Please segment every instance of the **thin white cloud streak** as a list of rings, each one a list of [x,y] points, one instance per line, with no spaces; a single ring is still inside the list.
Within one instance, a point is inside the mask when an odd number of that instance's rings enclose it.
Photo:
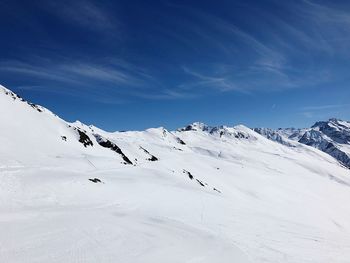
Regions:
[[[183,99],[187,99],[198,98],[200,95],[196,93],[192,93],[181,90],[180,90],[163,89],[156,92],[152,91],[148,92],[132,92],[131,94],[136,97],[153,100],[170,100]]]
[[[60,85],[59,87],[49,88],[49,86],[45,85],[42,86],[38,85],[35,85],[31,86],[17,86],[16,89],[24,91],[27,90],[33,91],[37,91],[41,93],[50,93],[69,96],[72,97],[81,98],[101,104],[110,105],[121,105],[126,104],[130,101],[123,99],[117,96],[106,96],[105,92],[102,93],[97,90],[89,90],[89,92],[84,92],[82,93],[78,91],[80,90],[65,88],[66,87]]]
[[[80,76],[91,79],[107,81],[108,82],[125,84],[134,86],[140,84],[139,80],[125,73],[115,69],[108,67],[90,64],[80,63],[79,64],[67,65],[63,65],[59,67],[63,71],[72,74]]]
[[[88,80],[91,80],[116,84],[116,87],[131,86],[137,87],[144,85],[144,77],[142,72],[133,71],[129,69],[127,70],[122,70],[123,66],[119,64],[119,69],[112,65],[102,65],[72,61],[53,61],[50,63],[46,62],[37,64],[35,63],[11,60],[12,61],[4,61],[0,63],[0,71],[20,74],[47,80],[55,80],[59,82],[71,84],[84,85],[90,86]]]
[[[11,73],[18,75],[26,76],[33,80],[37,79],[41,85],[17,87],[23,89],[39,90],[47,92],[52,92],[75,96],[79,96],[82,92],[90,94],[93,100],[100,103],[115,105],[128,103],[131,97],[136,97],[153,100],[184,99],[196,97],[198,95],[185,91],[166,88],[154,77],[147,71],[122,60],[118,59],[111,60],[103,65],[66,60],[60,61],[49,60],[45,58],[37,57],[35,59],[37,64],[29,61],[25,62],[12,60],[0,62],[0,72]],[[99,87],[104,87],[104,93],[99,92]],[[46,85],[46,80],[50,80],[50,84]],[[113,94],[111,98],[108,94]]]
[[[80,81],[76,79],[72,79],[72,77],[62,73],[54,69],[51,69],[47,67],[43,66],[37,66],[23,62],[19,61],[12,60],[10,61],[4,61],[0,63],[0,71],[4,72],[15,73],[19,75],[24,75],[31,76],[37,78],[49,80],[53,80],[66,83],[77,84],[81,84],[81,82]]]
[[[183,67],[183,70],[186,74],[190,75],[199,81],[184,84],[180,85],[180,88],[188,89],[196,87],[208,87],[214,89],[219,90],[222,92],[230,91],[235,90],[240,91],[232,81],[229,81],[227,78],[223,77],[218,77],[208,76],[194,71],[186,67]]]
[[[188,67],[189,66],[183,67],[184,72],[195,79],[192,81],[187,81],[179,85],[180,88],[195,91],[198,87],[208,88],[222,92],[236,91],[241,93],[250,94],[257,92],[273,92],[294,89],[301,89],[306,87],[310,87],[327,82],[330,78],[329,73],[324,71],[314,72],[307,74],[307,70],[305,74],[293,76],[282,70],[269,65],[262,66],[254,65],[250,67],[232,70],[232,67],[223,64],[220,66],[222,73],[218,74],[214,76]],[[216,72],[215,68],[206,69],[206,72]],[[222,69],[228,66],[228,70],[224,70]]]
[[[309,111],[319,111],[333,109],[341,108],[350,107],[350,104],[331,104],[329,105],[310,106],[306,106],[302,108],[302,110]]]
[[[307,118],[313,118],[324,119],[339,115],[339,111],[345,108],[349,108],[350,110],[350,104],[327,104],[329,105],[325,105],[305,106],[300,108],[300,114]]]
[[[105,34],[114,34],[118,33],[118,29],[120,24],[113,16],[109,14],[108,10],[100,5],[88,0],[78,0],[74,1],[50,1],[45,3],[45,7],[46,11],[51,13],[64,22],[68,22],[74,25],[76,25]]]

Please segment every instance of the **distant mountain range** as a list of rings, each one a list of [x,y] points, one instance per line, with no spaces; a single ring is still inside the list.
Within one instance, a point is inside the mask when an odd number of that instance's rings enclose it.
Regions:
[[[296,146],[294,142],[298,142],[310,146],[314,147],[330,155],[336,159],[341,163],[348,168],[350,168],[350,122],[333,118],[326,121],[321,121],[317,122],[310,128],[299,129],[291,128],[280,128],[275,130],[267,128],[254,128],[253,130],[269,139],[290,147]]]

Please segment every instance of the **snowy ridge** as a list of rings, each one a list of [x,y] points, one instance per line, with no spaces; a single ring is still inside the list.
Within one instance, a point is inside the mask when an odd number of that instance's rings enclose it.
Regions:
[[[290,262],[345,263],[350,256],[350,210],[345,200],[350,200],[350,170],[343,167],[331,156],[315,148],[287,139],[294,147],[277,143],[242,125],[231,127],[224,126],[214,127],[199,123],[194,123],[176,131],[169,131],[162,127],[144,131],[110,132],[78,122],[68,123],[41,106],[33,107],[5,88],[1,88],[0,97],[0,241],[1,245],[0,258],[5,262],[171,262],[221,262]]]

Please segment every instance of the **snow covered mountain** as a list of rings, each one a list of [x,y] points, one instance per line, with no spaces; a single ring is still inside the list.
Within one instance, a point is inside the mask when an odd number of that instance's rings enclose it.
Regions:
[[[315,123],[310,129],[296,129],[290,128],[284,129],[280,128],[276,130],[263,128],[256,128],[253,130],[269,139],[288,146],[292,146],[294,145],[291,140],[314,147],[332,156],[345,166],[350,168],[350,122],[332,118],[327,121],[322,121]]]
[[[0,87],[0,257],[3,262],[171,262],[239,262],[350,262],[350,209],[346,201],[350,199],[350,170],[343,167],[333,158],[326,153],[293,140],[286,139],[293,147],[271,141],[243,125],[212,127],[199,123],[194,123],[176,131],[169,131],[164,128],[155,128],[144,131],[134,131],[109,133],[93,126],[88,126],[80,122],[68,123],[43,107],[27,102],[6,88]],[[327,129],[328,137],[338,133]]]
[[[275,130],[268,128],[254,128],[253,130],[270,140],[274,141],[287,146],[294,147],[296,144],[288,138],[290,136],[287,132],[288,136],[284,131],[285,130],[278,129],[280,130]],[[291,135],[294,134],[293,132]]]

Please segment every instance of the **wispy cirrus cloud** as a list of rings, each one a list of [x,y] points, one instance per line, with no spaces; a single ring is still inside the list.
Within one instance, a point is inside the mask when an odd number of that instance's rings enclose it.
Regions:
[[[35,56],[37,57],[25,60],[10,60],[0,62],[0,74],[13,74],[16,76],[21,76],[25,79],[27,77],[29,81],[38,80],[39,85],[22,85],[16,88],[24,90],[35,90],[58,93],[75,96],[84,93],[89,94],[96,102],[107,104],[122,104],[126,103],[133,97],[155,100],[168,99],[184,99],[196,96],[194,93],[168,88],[166,87],[149,72],[146,70],[120,59],[110,59],[102,63],[94,63],[68,59],[49,59]],[[103,87],[104,92],[100,94],[99,89]]]
[[[249,94],[256,92],[271,92],[312,87],[328,82],[337,77],[337,70],[331,66],[332,59],[340,54],[345,59],[350,51],[342,47],[350,45],[350,14],[337,6],[308,0],[285,2],[267,1],[275,4],[273,8],[259,8],[259,3],[251,5],[241,5],[248,8],[245,15],[240,18],[236,15],[220,15],[208,9],[190,8],[186,5],[173,5],[169,14],[164,11],[157,15],[165,18],[158,20],[166,23],[156,24],[156,32],[161,32],[172,45],[162,54],[173,53],[179,60],[159,61],[164,58],[151,58],[143,53],[143,43],[137,47],[140,51],[121,45],[125,57],[130,57],[142,62],[140,67],[122,60],[113,60],[109,58],[101,62],[100,53],[85,55],[83,60],[70,60],[50,58],[46,61],[31,59],[4,61],[0,62],[0,71],[10,72],[35,78],[84,87],[94,87],[101,85],[123,90],[125,95],[159,99],[179,99],[200,96],[204,89],[210,92],[243,92]],[[107,4],[102,5],[97,1],[85,0],[75,1],[49,1],[44,4],[46,12],[63,22],[82,28],[108,34],[118,34],[119,23],[117,12],[112,13]],[[111,47],[114,41],[108,41],[109,52],[102,52],[105,57],[121,55],[118,51],[119,47]],[[146,47],[144,52],[152,52],[153,48]],[[160,50],[164,43],[158,40]],[[79,53],[79,46],[73,51]],[[174,8],[182,10],[174,13]],[[166,63],[166,69],[161,68]]]
[[[303,116],[307,118],[312,118],[325,119],[336,116],[339,116],[340,112],[341,112],[345,109],[350,109],[350,104],[326,104],[324,105],[318,105],[306,106],[302,107],[299,109],[299,113]]]
[[[141,81],[136,76],[132,76],[128,73],[121,70],[117,70],[109,66],[90,63],[76,62],[71,62],[65,61],[57,63],[57,61],[52,61],[52,63],[35,63],[16,60],[0,61],[0,72],[14,73],[45,80],[52,80],[65,83],[88,85],[88,82],[84,81],[87,79],[98,81],[109,82],[116,84],[125,84],[135,86]]]
[[[15,76],[17,79],[20,75],[23,83],[16,88],[23,90],[28,90],[52,93],[75,97],[83,97],[88,100],[103,104],[114,105],[118,105],[128,103],[130,97],[137,96],[131,93],[140,93],[145,92],[149,85],[155,85],[144,72],[137,67],[133,68],[129,63],[125,63],[121,60],[114,61],[110,61],[103,63],[93,63],[79,60],[43,58],[37,57],[21,61],[17,60],[0,61],[0,75]],[[27,79],[27,85],[24,84]]]
[[[222,91],[222,92],[234,90],[239,90],[235,84],[230,80],[224,76],[220,77],[213,76],[209,75],[204,75],[203,73],[199,73],[190,69],[186,67],[183,67],[183,71],[187,74],[191,76],[196,80],[194,81],[183,84],[182,83],[179,87],[183,89],[187,89],[198,88],[202,87],[216,89]]]
[[[350,37],[346,37],[350,32],[350,12],[342,10],[337,6],[329,6],[305,0],[296,2],[287,2],[287,10],[292,16],[281,16],[277,13],[270,13],[265,10],[252,10],[251,15],[255,15],[254,24],[244,27],[236,25],[235,21],[204,12],[192,9],[188,10],[183,6],[174,6],[188,11],[191,15],[191,19],[178,22],[180,27],[183,22],[183,30],[191,32],[191,37],[202,38],[204,43],[209,44],[205,56],[210,59],[205,62],[186,63],[185,67],[181,66],[185,74],[192,76],[193,81],[186,81],[178,86],[189,88],[207,87],[221,91],[244,91],[249,93],[259,91],[281,91],[291,89],[299,89],[313,87],[330,82],[333,78],[337,78],[338,70],[331,66],[333,61],[338,58],[343,59],[350,56],[350,50],[343,47],[348,47],[350,43]],[[182,34],[177,34],[180,42],[187,43]],[[285,6],[276,1],[277,7],[286,8]],[[197,46],[192,48],[199,53],[201,47]],[[241,57],[243,53],[247,57]]]
[[[306,106],[301,108],[302,110],[309,111],[317,111],[333,109],[337,109],[341,108],[350,107],[350,104],[329,104],[331,105],[326,105],[310,106]]]
[[[131,92],[132,95],[136,97],[153,100],[169,100],[184,99],[188,99],[195,98],[199,97],[198,93],[193,92],[189,91],[170,89],[166,89],[166,88],[161,90],[155,91],[156,90],[151,90],[148,92],[143,92],[135,91]]]
[[[234,91],[247,94],[251,94],[255,92],[268,92],[281,91],[293,89],[301,89],[309,86],[313,86],[327,81],[330,77],[329,72],[320,70],[319,72],[313,72],[307,75],[307,71],[301,73],[297,72],[292,73],[288,73],[283,70],[270,65],[260,66],[262,65],[255,65],[245,68],[234,67],[224,64],[218,65],[217,63],[213,65],[208,64],[205,72],[187,67],[182,67],[182,68],[186,74],[192,77],[192,80],[182,83],[179,87],[189,90],[201,88],[207,88],[215,91],[224,92]],[[220,67],[220,71],[216,69]]]
[[[190,31],[192,36],[196,36],[202,39],[212,47],[212,56],[216,53],[218,58],[222,58],[222,52],[225,57],[222,61],[215,61],[215,59],[209,62],[194,65],[188,64],[181,66],[182,72],[194,78],[190,81],[187,81],[179,85],[179,89],[197,89],[201,87],[210,88],[221,92],[236,91],[249,93],[257,89],[261,86],[268,90],[289,88],[295,85],[284,71],[286,60],[285,55],[279,50],[269,46],[251,34],[241,29],[234,24],[228,21],[210,14],[201,12],[197,10],[191,10],[194,16],[197,20],[189,22],[184,22],[184,31]],[[240,52],[245,53],[241,50],[250,51],[250,56],[243,62],[244,58],[236,59],[235,56]],[[186,43],[183,36],[178,34],[178,38],[182,43]],[[273,80],[269,83],[275,86],[269,85],[267,79]]]
[[[136,87],[142,85],[145,78],[143,72],[139,72],[136,68],[125,67],[121,60],[117,66],[115,63],[93,63],[76,60],[60,60],[40,58],[36,57],[35,61],[31,60],[9,60],[0,62],[0,72],[4,72],[20,74],[40,79],[53,80],[64,83],[79,84],[89,86],[88,80],[107,82],[118,85],[118,83],[122,89],[123,85]]]
[[[65,1],[47,1],[43,6],[47,12],[51,13],[64,22],[67,22],[73,25],[77,25],[91,30],[98,31],[102,33],[116,33],[119,25],[120,25],[116,18],[110,14],[106,7],[98,4],[99,2],[87,0]]]
[[[111,66],[91,64],[81,63],[75,64],[64,64],[59,66],[59,68],[62,72],[70,74],[74,76],[84,77],[84,78],[103,81],[110,82],[117,84],[124,84],[128,85],[133,86],[141,85],[141,79],[128,73],[124,71],[115,69]]]

